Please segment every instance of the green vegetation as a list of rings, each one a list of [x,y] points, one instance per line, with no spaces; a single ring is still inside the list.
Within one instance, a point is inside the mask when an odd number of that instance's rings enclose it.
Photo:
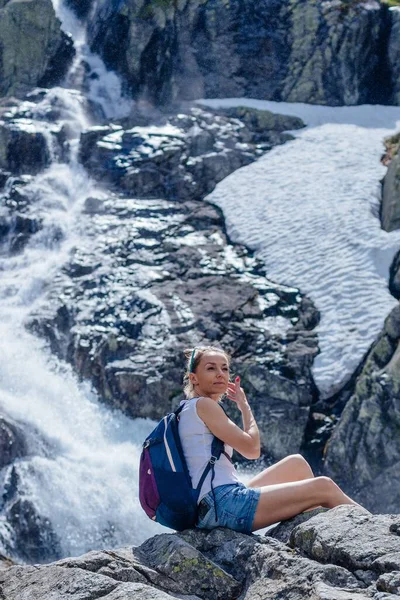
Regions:
[[[384,143],[386,150],[385,157],[383,158],[386,158],[390,160],[394,156],[399,153],[400,145],[400,131],[399,133],[384,139]]]
[[[392,7],[400,7],[400,0],[381,0],[382,3]]]

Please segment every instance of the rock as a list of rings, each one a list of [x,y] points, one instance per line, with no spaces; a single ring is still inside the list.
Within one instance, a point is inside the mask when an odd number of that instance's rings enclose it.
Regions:
[[[4,416],[0,416],[0,470],[12,463],[17,458],[24,456],[27,451],[26,441],[22,430],[18,425],[9,418],[6,419]]]
[[[396,105],[400,105],[400,42],[399,44],[400,36],[400,12],[398,8],[390,10],[390,34],[388,42],[388,60],[392,78],[393,94],[392,103]]]
[[[387,231],[392,231],[400,228],[400,154],[396,154],[392,159],[389,165],[383,181],[382,195],[381,218],[382,228]]]
[[[18,556],[21,560],[31,562],[46,562],[57,559],[61,556],[61,549],[60,542],[54,531],[49,519],[38,514],[33,503],[29,500],[24,498],[19,498],[9,504],[5,511],[5,515],[9,526],[13,531],[14,537],[14,543],[12,548],[14,556]]]
[[[294,526],[289,546],[269,536],[247,535],[222,528],[206,531],[193,529],[177,534],[162,534],[148,540],[140,546],[90,552],[79,557],[67,558],[46,565],[14,566],[0,570],[0,590],[4,600],[37,600],[49,597],[58,600],[107,597],[112,600],[134,597],[140,600],[179,598],[183,600],[233,600],[238,597],[244,600],[280,598],[312,598],[316,600],[388,600],[398,597],[399,581],[398,561],[400,538],[390,533],[387,526],[397,518],[389,515],[370,515],[358,507],[341,506]]]
[[[175,203],[164,200],[137,200],[115,196],[103,199],[100,212],[82,214],[81,225],[86,236],[90,230],[91,244],[77,247],[44,301],[43,307],[30,317],[29,328],[49,340],[52,350],[72,364],[81,377],[90,379],[104,401],[134,417],[160,418],[182,397],[183,349],[193,343],[218,341],[235,354],[233,369],[239,368],[262,432],[264,449],[269,455],[279,457],[299,449],[312,397],[310,369],[317,350],[316,337],[303,321],[302,298],[297,290],[269,282],[259,263],[243,247],[227,245],[221,214],[216,208],[202,202]]]
[[[290,540],[290,545],[299,549],[312,559],[341,566],[350,571],[354,572],[358,570],[374,572],[377,578],[380,573],[400,571],[400,538],[390,532],[390,526],[397,517],[389,515],[373,515],[360,508],[342,505],[326,513],[320,514],[294,528]]]
[[[400,325],[400,309],[398,305],[385,320],[384,330],[372,347],[365,359],[355,385],[354,393],[348,401],[328,443],[325,452],[325,472],[352,494],[368,508],[375,511],[394,512],[400,501],[400,477],[399,473],[400,439],[398,434],[400,426],[400,363],[399,359]]]
[[[292,532],[294,528],[321,513],[327,512],[329,509],[321,507],[315,509],[304,512],[290,519],[283,521],[271,528],[269,528],[265,534],[284,543],[288,543],[290,539]]]
[[[248,97],[282,101],[336,105],[366,103],[388,103],[392,95],[391,68],[396,79],[398,60],[397,17],[378,1],[318,0],[284,1],[270,0],[261,4],[252,0],[216,0],[212,2],[197,0],[143,3],[131,1],[123,3],[97,3],[89,29],[89,41],[93,50],[100,53],[108,67],[120,73],[135,99],[159,106],[185,100],[208,97]],[[392,37],[387,39],[393,18]]]
[[[385,7],[381,7],[379,2],[371,0],[365,2],[304,0],[291,5],[289,36],[290,53],[281,98],[291,102],[302,102],[333,105],[351,105],[370,102],[369,98],[375,97],[373,103],[387,102],[390,95],[390,79],[384,53],[386,31],[388,27]]]
[[[235,598],[239,595],[241,586],[237,580],[215,563],[207,558],[189,543],[181,538],[172,536],[167,533],[148,540],[140,547],[140,551],[145,555],[147,564],[171,579],[180,585],[185,581],[185,594],[195,594],[201,597],[205,596],[211,600],[227,600],[231,598]]]
[[[91,7],[92,3],[92,0],[66,0],[66,4],[74,10],[78,17],[83,18],[87,16]]]
[[[301,126],[298,120],[277,118],[262,111],[241,111],[257,130],[253,131],[236,117],[221,116],[200,108],[193,108],[189,113],[170,116],[162,125],[127,129],[115,125],[92,128],[81,137],[81,160],[97,179],[114,182],[115,195],[87,199],[82,217],[82,237],[89,242],[75,248],[70,260],[54,283],[43,307],[30,316],[28,328],[49,340],[52,351],[72,364],[81,377],[90,379],[103,400],[134,417],[160,418],[182,398],[183,348],[194,343],[217,341],[235,354],[234,369],[240,368],[244,383],[249,391],[262,434],[263,449],[268,457],[278,458],[298,451],[303,436],[314,391],[310,370],[318,348],[313,330],[319,318],[314,306],[295,289],[269,282],[261,266],[245,248],[228,244],[220,211],[199,199],[222,177],[262,153],[252,139],[268,124],[276,132],[287,126]],[[157,193],[166,199],[153,199]]]
[[[117,187],[136,197],[162,197],[181,200],[200,198],[213,190],[216,184],[233,171],[254,160],[264,152],[265,148],[258,145],[260,141],[269,141],[269,148],[291,137],[278,137],[285,128],[298,128],[304,125],[300,119],[289,117],[280,117],[269,112],[243,108],[230,111],[227,116],[199,108],[192,108],[189,115],[181,114],[169,118],[167,122],[157,127],[136,127],[127,130],[115,125],[92,128],[81,135],[80,159],[93,176]],[[245,120],[238,120],[242,115]]]
[[[37,131],[31,121],[24,119],[19,119],[8,123],[0,121],[0,168],[15,174],[27,173],[30,174],[36,174],[50,164],[50,155],[44,133]]]
[[[12,560],[5,556],[1,554],[0,555],[0,570],[2,570],[7,569],[15,564]]]
[[[72,42],[60,29],[60,23],[56,17],[51,0],[18,0],[0,4],[0,70],[2,74],[0,82],[0,96],[11,95],[21,96],[37,85],[48,85],[61,81],[72,58],[74,53]]]
[[[32,236],[42,229],[43,223],[42,217],[38,214],[37,207],[31,207],[32,199],[31,195],[27,190],[27,186],[32,180],[31,176],[22,176],[10,178],[7,188],[0,197],[2,204],[0,211],[0,243],[7,253],[13,255],[22,252]]]

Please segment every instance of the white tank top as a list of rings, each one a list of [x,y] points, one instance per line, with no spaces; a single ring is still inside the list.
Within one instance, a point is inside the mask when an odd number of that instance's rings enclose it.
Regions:
[[[211,446],[214,436],[203,421],[198,415],[196,405],[199,398],[194,398],[181,402],[184,406],[180,414],[179,427],[179,432],[183,450],[185,456],[192,482],[193,487],[197,487],[205,468],[211,457]],[[215,464],[215,476],[213,482],[213,488],[222,485],[236,483],[240,481],[235,468],[231,461],[222,453],[220,458]],[[201,488],[198,503],[211,489],[211,470],[205,479]],[[225,451],[232,458],[233,449],[225,443]]]

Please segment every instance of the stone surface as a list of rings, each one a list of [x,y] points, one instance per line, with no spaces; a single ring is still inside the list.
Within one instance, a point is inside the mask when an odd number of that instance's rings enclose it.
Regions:
[[[389,165],[383,181],[381,216],[382,228],[387,231],[392,231],[400,228],[400,154],[396,154],[391,161]]]
[[[400,105],[400,9],[390,11],[391,22],[389,42],[388,43],[388,58],[391,72],[393,91],[393,104]]]
[[[376,0],[355,1],[343,0],[269,0],[261,3],[254,0],[183,0],[175,3],[167,1],[142,2],[131,0],[127,2],[98,2],[89,30],[91,47],[102,55],[107,65],[121,74],[136,99],[158,105],[188,99],[207,97],[250,97],[281,101],[303,102],[333,105],[388,102],[392,94],[392,70],[396,81],[399,46],[395,23],[389,49],[388,35],[392,18],[397,22],[397,16]]]
[[[222,115],[195,106],[188,114],[181,113],[171,117],[158,127],[137,127],[126,129],[115,125],[94,127],[81,135],[80,156],[82,162],[92,175],[137,197],[163,197],[176,200],[200,199],[213,190],[216,184],[233,171],[253,161],[265,151],[292,138],[285,130],[303,127],[303,122],[295,117],[274,115],[270,112],[239,108],[228,111]]]
[[[116,192],[87,198],[83,215],[78,226],[82,243],[75,248],[68,263],[54,280],[41,308],[29,319],[29,328],[49,340],[52,350],[72,364],[80,376],[91,380],[102,399],[133,417],[160,418],[182,398],[183,349],[193,344],[217,342],[234,354],[233,368],[240,364],[242,379],[249,393],[261,430],[263,450],[270,459],[297,452],[302,439],[314,390],[310,370],[313,359],[318,350],[314,332],[319,316],[311,302],[296,290],[270,282],[258,261],[244,247],[231,245],[226,235],[221,212],[201,199],[220,179],[239,166],[253,160],[271,146],[271,142],[257,143],[253,138],[275,133],[275,145],[286,128],[303,126],[300,120],[290,117],[283,118],[261,111],[237,111],[229,117],[194,107],[190,112],[171,116],[162,125],[125,129],[119,125],[93,127],[82,136],[81,155],[83,162],[95,178],[112,186]]]
[[[56,17],[51,0],[13,0],[0,4],[0,96],[9,95],[21,96],[37,85],[51,85],[61,81],[72,58],[74,53],[72,42],[60,29],[60,23]]]
[[[0,416],[0,470],[12,463],[17,458],[24,456],[27,450],[26,443],[23,430],[12,420],[1,415]]]
[[[242,600],[286,598],[292,600],[307,598],[318,600],[391,600],[398,597],[399,577],[400,537],[389,530],[399,520],[397,515],[372,515],[356,507],[342,506],[327,512],[315,515],[299,525],[298,518],[293,519],[289,545],[274,538],[269,531],[266,536],[247,535],[221,528],[210,531],[188,530],[179,534],[162,534],[148,540],[138,547],[91,552],[80,557],[63,559],[50,564],[30,566],[13,566],[0,570],[0,594],[4,600],[41,600],[46,597],[55,600],[94,600],[98,598],[113,600],[130,598],[163,600],[169,598],[179,598],[183,600]]]
[[[383,331],[367,355],[355,383],[354,393],[348,401],[325,450],[325,471],[370,509],[376,511],[396,512],[400,504],[400,367],[399,359],[400,325],[400,306],[396,306],[386,319]]]

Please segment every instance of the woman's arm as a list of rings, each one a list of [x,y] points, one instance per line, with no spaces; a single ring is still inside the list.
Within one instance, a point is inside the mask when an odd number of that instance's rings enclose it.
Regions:
[[[258,428],[244,392],[240,385],[240,380],[238,377],[234,383],[229,383],[227,394],[228,398],[235,402],[242,414],[243,424],[243,430],[238,427],[227,416],[222,409],[215,401],[210,398],[204,397],[200,398],[197,403],[197,413],[214,435],[232,447],[238,452],[248,459],[257,459],[260,455],[260,440]]]

